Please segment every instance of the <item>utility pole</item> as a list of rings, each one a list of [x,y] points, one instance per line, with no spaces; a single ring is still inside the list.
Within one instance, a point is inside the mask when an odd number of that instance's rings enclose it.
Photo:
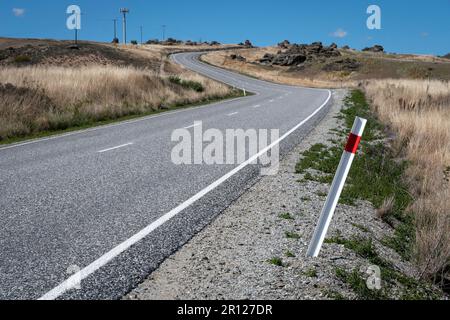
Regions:
[[[129,13],[129,9],[125,8],[121,8],[120,11],[123,15],[123,43],[125,46],[127,42],[126,33],[126,14]]]
[[[163,35],[163,39],[161,40],[165,41],[165,35],[166,29],[166,25],[162,25]]]
[[[142,46],[143,43],[143,26],[140,26],[140,42]]]
[[[117,37],[117,19],[113,19],[114,25],[114,38],[112,39],[116,39]]]

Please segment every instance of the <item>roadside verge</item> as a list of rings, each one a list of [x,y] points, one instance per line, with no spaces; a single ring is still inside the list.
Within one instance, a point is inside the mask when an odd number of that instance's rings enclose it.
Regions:
[[[333,170],[333,150],[346,132],[346,113],[350,118],[354,110],[352,101],[344,98],[350,93],[344,90],[333,91],[334,103],[329,113],[303,141],[285,157],[276,176],[264,177],[237,200],[213,222],[168,259],[137,288],[128,294],[125,299],[381,299],[441,298],[437,289],[416,281],[414,266],[390,245],[400,236],[393,227],[381,219],[373,203],[377,200],[356,196],[351,186],[357,184],[354,172],[350,179],[350,187],[344,191],[343,201],[339,204],[320,258],[316,259],[306,259],[305,254],[318,217],[329,188],[330,178],[326,172]],[[380,270],[381,288],[372,290],[368,287],[369,271]],[[374,143],[382,137],[377,137],[377,128],[372,125],[366,138]],[[321,152],[329,155],[320,154],[321,159],[313,159]],[[397,226],[402,222],[396,219]]]

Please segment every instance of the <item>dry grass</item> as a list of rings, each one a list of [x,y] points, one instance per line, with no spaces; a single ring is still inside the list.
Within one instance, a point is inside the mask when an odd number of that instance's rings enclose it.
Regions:
[[[309,87],[328,88],[333,88],[356,87],[358,82],[350,81],[344,81],[339,77],[330,77],[327,79],[318,79],[317,75],[309,77],[299,77],[299,75],[294,73],[290,74],[286,72],[286,67],[280,67],[276,66],[266,67],[252,63],[263,57],[264,53],[275,53],[280,49],[273,47],[269,47],[265,48],[258,48],[220,51],[208,53],[202,56],[202,60],[210,64],[225,68],[264,80],[283,84]],[[241,55],[247,59],[247,62],[242,62],[235,60],[233,60],[229,57],[232,53]]]
[[[409,187],[415,200],[411,208],[415,215],[416,231],[416,237],[415,250],[418,263],[423,275],[433,277],[448,271],[450,260],[450,135],[450,86],[449,82],[410,80],[380,80],[369,82],[365,85],[366,93],[373,103],[374,108],[380,119],[392,129],[397,136],[395,147],[400,156],[404,156],[410,163],[406,173]]]
[[[201,93],[173,83],[165,76],[160,76],[155,72],[141,70],[131,67],[97,66],[78,68],[66,68],[50,66],[39,66],[37,67],[6,67],[1,69],[0,76],[0,140],[20,136],[24,136],[42,131],[64,129],[69,127],[82,125],[98,121],[114,119],[124,116],[143,114],[169,106],[193,103],[212,98],[224,97],[231,93],[230,89],[226,86],[186,71],[178,75],[183,79],[201,83],[205,90]]]
[[[258,62],[266,53],[275,54],[281,49],[277,47],[264,47],[241,50],[229,50],[209,53],[201,57],[205,62],[249,75],[261,79],[269,81],[291,85],[325,88],[341,88],[356,87],[363,81],[370,79],[400,79],[404,78],[450,80],[450,63],[448,59],[428,56],[386,54],[382,55],[352,50],[340,50],[342,57],[332,58],[322,62],[318,60],[313,63],[305,64],[301,68],[277,66],[268,66],[262,65]],[[360,69],[353,71],[346,70],[334,71],[329,71],[325,68],[328,64],[332,64],[337,60],[341,60],[345,58],[351,59],[360,63]],[[245,62],[231,59],[230,54],[237,54],[246,58]]]
[[[391,196],[384,200],[380,208],[378,208],[377,213],[378,217],[382,219],[386,219],[392,214],[394,206],[394,201],[395,201],[393,196]]]

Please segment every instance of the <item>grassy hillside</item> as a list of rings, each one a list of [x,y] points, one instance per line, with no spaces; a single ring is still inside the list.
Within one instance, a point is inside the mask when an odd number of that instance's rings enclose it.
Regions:
[[[265,47],[240,50],[233,50],[208,53],[201,58],[206,62],[240,72],[263,79],[287,84],[334,88],[353,86],[357,86],[361,81],[371,79],[427,79],[450,80],[450,61],[447,59],[429,56],[401,55],[364,52],[348,49],[339,49],[340,56],[308,61],[297,66],[264,65],[259,61],[267,54],[276,54],[284,49],[277,47]],[[241,59],[233,59],[231,55],[239,55]]]
[[[0,143],[8,142],[44,134],[94,125],[103,122],[149,114],[183,106],[235,96],[241,94],[226,86],[188,71],[172,63],[167,55],[171,52],[192,50],[192,47],[154,45],[121,47],[108,44],[85,42],[80,43],[78,49],[71,48],[73,42],[45,40],[0,39]]]

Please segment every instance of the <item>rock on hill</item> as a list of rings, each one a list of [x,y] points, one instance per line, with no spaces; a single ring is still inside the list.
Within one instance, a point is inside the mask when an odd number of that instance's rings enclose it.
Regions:
[[[309,45],[305,44],[291,44],[287,41],[279,44],[279,47],[288,48],[284,51],[280,51],[276,54],[266,54],[258,61],[262,64],[268,65],[291,66],[298,66],[306,61],[323,60],[332,57],[337,57],[342,56],[335,44],[329,46],[325,46],[320,42],[315,42]]]

